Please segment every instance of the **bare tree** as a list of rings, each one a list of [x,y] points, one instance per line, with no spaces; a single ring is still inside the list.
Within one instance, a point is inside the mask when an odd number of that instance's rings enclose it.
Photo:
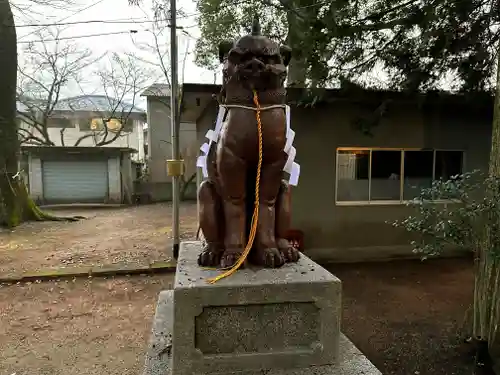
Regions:
[[[18,117],[21,121],[19,128],[21,144],[29,144],[55,146],[54,140],[50,139],[48,129],[50,120],[56,118],[55,111],[65,89],[72,83],[80,82],[80,77],[83,70],[98,61],[101,57],[94,57],[89,49],[82,49],[73,43],[62,43],[58,38],[60,31],[56,28],[45,33],[37,32],[38,37],[43,40],[48,36],[55,42],[30,43],[23,49],[24,65],[18,64],[18,83],[17,87]],[[66,127],[61,127],[61,141]]]
[[[76,1],[72,0],[16,0],[10,1],[10,5],[15,18],[17,20],[21,19],[29,23],[39,22],[40,18],[47,20],[47,14],[51,14],[52,12],[61,10],[66,11],[73,9],[80,8],[86,5],[84,1],[80,0]]]
[[[49,33],[53,42],[29,44],[24,51],[25,64],[18,69],[18,116],[21,121],[19,128],[20,140],[22,144],[53,146],[58,144],[62,146],[79,146],[84,142],[99,146],[108,145],[132,130],[132,118],[137,109],[135,105],[139,93],[145,86],[149,75],[135,63],[133,56],[122,57],[115,53],[95,56],[87,49],[82,49],[74,43],[64,43],[57,38],[59,31]],[[71,139],[72,144],[65,138],[69,128],[74,128],[77,122],[83,134],[75,140],[74,135]],[[95,91],[105,94],[94,101],[84,89],[85,84],[94,85]],[[83,95],[63,99],[64,94],[68,95],[78,89]],[[95,82],[85,82],[82,76],[90,76],[98,78]],[[56,140],[51,128],[59,129]],[[44,35],[38,35],[42,41]]]
[[[137,4],[137,8],[143,13],[145,18],[149,20],[147,31],[150,36],[150,42],[132,40],[140,54],[134,57],[138,60],[154,69],[159,74],[159,79],[170,86],[170,46],[168,42],[169,38],[168,35],[170,31],[169,22],[170,17],[168,8],[163,1],[153,0],[151,11],[147,11]],[[189,42],[191,37],[184,31],[181,32],[188,37],[185,50],[182,54],[183,60],[181,67],[181,77],[180,82],[182,83],[184,79],[185,66],[189,55]],[[178,16],[184,15],[184,11],[179,11]]]
[[[188,172],[187,176],[189,176],[186,180],[186,174],[181,177],[180,195],[180,199],[184,200],[188,191],[190,184],[195,181],[197,172],[196,171],[196,160],[199,155],[199,145],[197,141],[194,141],[189,144],[185,146],[181,152],[181,157],[184,161],[184,170]]]
[[[168,34],[170,33],[169,21],[170,17],[170,10],[164,1],[153,0],[151,10],[149,11],[143,9],[139,1],[131,1],[144,15],[149,21],[147,31],[150,35],[150,42],[132,40],[139,52],[135,56],[139,63],[149,66],[155,72],[159,79],[159,83],[165,83],[170,88],[171,69],[170,71],[170,47]],[[190,184],[196,177],[196,170],[195,165],[197,155],[191,156],[193,148],[199,149],[195,141],[193,144],[185,147],[181,152],[181,156],[184,160],[184,170],[189,173],[188,177],[181,175],[180,182],[181,198],[183,200]],[[187,61],[189,55],[190,41],[192,38],[187,32],[181,30],[182,35],[187,36],[184,51],[180,53],[182,60],[180,65],[179,90],[182,90],[182,84],[184,80]],[[153,87],[148,88],[149,94],[155,96],[158,101],[167,107],[171,105],[170,100],[162,89],[161,85],[158,85],[156,89]],[[181,101],[182,91],[177,92],[179,98],[178,102],[181,106]],[[170,140],[159,140],[161,141],[171,145]],[[177,15],[181,16],[185,14],[181,9]],[[176,121],[180,122],[180,117],[181,111],[178,111],[179,117]]]
[[[16,91],[18,58],[17,47],[17,37],[12,8],[14,6],[10,0],[0,0],[0,71],[2,72],[0,80],[0,95],[2,99],[0,106],[0,139],[2,152],[0,152],[0,226],[14,227],[27,220],[66,220],[43,212],[39,209],[30,197],[23,182],[19,177],[18,162],[18,157],[20,149],[20,143],[18,137],[18,127],[16,123]],[[67,220],[75,220],[78,218],[68,218]],[[21,13],[24,8],[20,8]]]

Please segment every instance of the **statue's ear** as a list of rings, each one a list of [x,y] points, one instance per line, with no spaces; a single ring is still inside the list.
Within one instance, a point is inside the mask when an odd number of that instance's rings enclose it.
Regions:
[[[282,57],[283,61],[283,64],[287,67],[290,62],[292,53],[292,48],[286,45],[282,45],[280,48],[280,53]]]
[[[233,42],[231,41],[224,41],[220,43],[218,48],[219,58],[220,63],[222,63],[227,56],[229,52],[233,47]]]

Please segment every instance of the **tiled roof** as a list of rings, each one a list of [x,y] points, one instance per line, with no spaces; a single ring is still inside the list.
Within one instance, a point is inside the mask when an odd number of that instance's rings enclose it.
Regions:
[[[138,107],[126,102],[121,102],[117,99],[108,97],[103,95],[83,95],[81,96],[72,97],[59,100],[54,109],[54,111],[75,112],[105,112],[113,110],[119,113],[137,113],[141,114],[146,112]],[[28,109],[24,103],[17,101],[17,110],[20,112],[26,112]]]
[[[168,84],[160,83],[154,83],[143,91],[140,96],[170,96],[170,87]]]

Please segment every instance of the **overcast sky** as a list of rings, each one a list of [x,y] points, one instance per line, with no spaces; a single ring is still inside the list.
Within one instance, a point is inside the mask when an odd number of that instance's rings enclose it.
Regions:
[[[22,25],[38,25],[52,23],[82,22],[76,24],[59,26],[62,31],[59,37],[66,38],[82,47],[91,49],[97,56],[107,52],[131,52],[139,55],[147,60],[156,61],[154,56],[149,55],[138,47],[141,43],[151,44],[154,39],[150,32],[152,16],[151,7],[151,0],[143,0],[140,8],[128,5],[128,0],[76,0],[76,5],[64,10],[36,7],[24,12],[14,9],[18,38],[18,50],[22,50],[26,42],[33,41],[39,45],[40,38],[35,34],[36,30],[44,30],[41,26],[35,27]],[[179,66],[182,66],[184,54],[188,48],[188,56],[185,67],[184,81],[191,83],[214,83],[214,72],[196,66],[193,61],[194,57],[193,52],[196,38],[199,37],[199,31],[196,25],[196,13],[195,4],[190,0],[177,0],[177,7],[189,15],[178,19],[178,24],[185,27],[188,36],[179,31]],[[104,35],[89,37],[81,37],[93,34],[120,33],[124,34]],[[87,21],[114,21],[114,23],[91,23]],[[165,33],[163,39],[168,42],[169,34]],[[20,56],[20,64],[24,63],[21,51]],[[138,30],[135,34],[128,33],[129,30]],[[75,96],[82,93],[73,89]],[[157,75],[161,80],[161,74],[159,70]],[[99,85],[95,79],[94,86]],[[14,0],[14,4],[20,4]],[[163,48],[167,48],[166,44]]]

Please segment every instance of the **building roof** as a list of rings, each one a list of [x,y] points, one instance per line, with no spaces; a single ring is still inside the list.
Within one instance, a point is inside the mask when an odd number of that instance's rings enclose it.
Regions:
[[[27,99],[22,102],[18,100],[16,102],[16,108],[18,112],[20,112],[25,113],[29,111],[29,109],[24,103],[29,100]],[[43,105],[42,101],[38,101],[39,102],[38,105],[41,106]],[[32,99],[31,101],[35,104],[37,101]]]
[[[324,89],[320,90],[321,96],[316,104],[324,103],[345,102],[345,101],[363,103],[380,103],[385,100],[396,102],[411,102],[415,103],[436,105],[440,106],[445,105],[458,106],[463,105],[476,108],[491,109],[493,104],[494,97],[488,92],[471,93],[469,94],[453,93],[437,90],[424,93],[409,93],[401,91],[369,89],[355,88],[346,88]],[[184,95],[189,94],[216,94],[220,92],[221,85],[216,84],[184,83],[183,90]],[[287,90],[287,97],[289,104],[297,104],[304,96],[306,89],[294,87],[289,87]]]
[[[127,102],[121,101],[115,98],[108,97],[104,95],[83,95],[61,99],[55,105],[54,111],[61,112],[108,112],[112,110],[122,113],[141,114],[145,114],[144,110]],[[23,102],[17,101],[17,110],[20,112],[28,112],[28,107]],[[43,100],[38,102],[43,105],[44,104]],[[36,103],[37,99],[32,101]]]
[[[111,110],[109,109],[114,109],[119,112],[144,113],[145,111],[138,107],[123,101],[103,95],[83,95],[59,100],[55,108],[58,111],[88,111],[103,112]]]
[[[166,96],[170,96],[170,87],[168,84],[160,83],[155,83],[150,86],[143,91],[140,95],[141,96],[160,96],[164,97]]]
[[[47,152],[51,153],[72,154],[105,154],[128,153],[137,153],[136,149],[128,147],[110,146],[104,146],[100,147],[92,146],[47,146],[21,145],[21,150],[25,152],[40,153]]]

